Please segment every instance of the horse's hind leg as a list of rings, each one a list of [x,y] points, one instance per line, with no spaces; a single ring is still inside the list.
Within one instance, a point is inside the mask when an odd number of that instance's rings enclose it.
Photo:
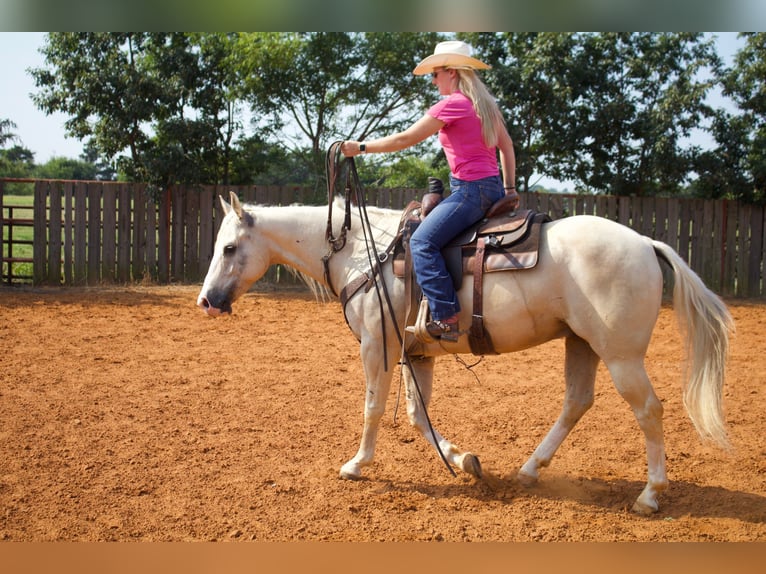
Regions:
[[[569,336],[566,340],[565,374],[566,388],[562,412],[554,425],[532,455],[519,470],[518,479],[524,485],[534,484],[539,476],[539,469],[548,466],[557,450],[582,416],[593,405],[595,380],[599,358],[586,341],[576,336]]]
[[[479,479],[483,476],[478,458],[469,452],[463,452],[456,446],[441,436],[429,423],[426,409],[430,401],[432,389],[434,364],[434,357],[411,357],[403,367],[403,378],[405,383],[407,410],[409,421],[426,439],[431,445],[442,453],[449,464],[454,464],[464,471]]]
[[[632,360],[611,360],[607,365],[617,390],[629,404],[645,436],[648,470],[648,482],[633,506],[633,511],[642,514],[651,514],[658,510],[658,495],[668,487],[666,468],[665,453],[662,418],[663,408],[652,387],[641,358]]]

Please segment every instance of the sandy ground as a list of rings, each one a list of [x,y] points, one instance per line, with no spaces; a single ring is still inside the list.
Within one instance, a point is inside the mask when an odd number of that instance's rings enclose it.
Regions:
[[[736,324],[724,401],[734,449],[730,454],[701,443],[683,409],[680,392],[682,350],[672,309],[663,308],[647,359],[647,368],[665,408],[665,427],[670,489],[662,496],[660,513],[646,519],[628,510],[646,481],[644,443],[630,409],[614,389],[603,366],[598,374],[596,403],[566,441],[537,486],[525,489],[512,478],[557,417],[563,395],[563,341],[557,341],[517,354],[486,358],[470,371],[454,356],[439,359],[430,415],[436,427],[457,444],[478,454],[484,466],[501,479],[490,484],[463,475],[451,476],[436,454],[407,422],[403,402],[396,413],[399,377],[395,377],[374,463],[360,482],[341,481],[337,471],[356,451],[361,430],[364,387],[357,342],[349,332],[337,302],[319,303],[305,292],[255,291],[236,303],[233,316],[212,320],[195,308],[197,286],[84,289],[1,289],[0,299],[0,541],[766,541],[766,440],[764,430],[766,359],[766,306],[729,300]]]

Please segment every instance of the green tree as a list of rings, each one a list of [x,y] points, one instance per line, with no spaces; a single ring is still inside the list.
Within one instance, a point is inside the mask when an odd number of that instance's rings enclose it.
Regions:
[[[18,138],[12,130],[16,129],[16,124],[9,119],[2,119],[0,122],[0,148],[4,147],[10,142]]]
[[[18,137],[13,131],[16,127],[15,123],[9,119],[2,119],[0,122],[0,177],[19,178],[26,178],[31,177],[31,173],[34,165],[34,154],[26,148],[18,144],[8,145],[15,141],[18,141]],[[10,184],[9,189],[19,187],[15,184]]]
[[[698,34],[618,33],[580,34],[482,34],[470,36],[494,68],[486,73],[489,84],[498,97],[509,119],[518,157],[517,172],[526,185],[534,172],[562,180],[575,180],[579,189],[603,193],[647,195],[678,192],[691,170],[692,148],[682,143],[711,111],[705,104],[705,96],[716,80],[700,78],[699,72],[708,69],[716,70],[720,65],[711,41]]]
[[[34,154],[28,149],[22,146],[15,145],[5,149],[0,149],[0,177],[21,178],[31,178],[34,167]]]
[[[63,157],[54,157],[44,164],[34,168],[34,177],[44,179],[81,180],[92,180],[96,178],[96,166],[92,163],[81,160]]]
[[[180,181],[187,182],[214,183],[225,181],[230,167],[231,144],[236,131],[235,112],[236,77],[231,62],[230,36],[217,34],[105,33],[50,33],[42,50],[48,66],[30,71],[40,91],[33,98],[38,107],[49,113],[59,111],[70,116],[65,125],[69,136],[88,141],[108,163],[115,159],[117,168],[128,178],[147,181],[161,185]]]
[[[697,179],[691,182],[688,192],[693,196],[708,199],[726,198],[743,200],[749,202],[753,201],[753,186],[748,158],[750,125],[743,115],[736,115],[717,109],[710,131],[717,145],[714,149],[696,150],[693,157],[693,169],[698,175]]]
[[[564,171],[561,165],[552,158],[567,154],[561,137],[570,114],[573,88],[573,57],[576,51],[576,37],[570,34],[550,33],[481,33],[459,35],[474,46],[476,55],[494,67],[482,73],[488,86],[496,97],[504,115],[509,132],[514,142],[516,157],[517,183],[521,191],[526,191],[538,182],[531,178],[546,175],[557,178],[564,178]]]
[[[736,54],[734,66],[722,74],[722,83],[725,95],[732,97],[742,113],[741,119],[738,123],[737,142],[746,148],[746,160],[740,162],[746,164],[741,168],[745,172],[746,182],[736,180],[732,186],[728,186],[729,195],[747,201],[766,202],[766,33],[742,33],[746,41],[745,46]],[[717,142],[725,149],[729,132],[716,133]]]
[[[587,189],[624,195],[649,195],[677,193],[690,176],[692,151],[691,144],[682,144],[712,111],[705,103],[706,95],[715,82],[712,76],[701,80],[700,71],[719,69],[721,63],[713,48],[713,40],[704,38],[701,34],[681,33],[612,33],[584,36],[580,68],[591,72],[583,87],[581,104],[576,105],[569,133],[576,135],[570,142],[570,149],[575,159],[572,173],[577,175]],[[585,153],[574,154],[581,146],[583,141]]]
[[[279,137],[279,145],[303,158],[308,170],[319,185],[324,176],[325,150],[334,139],[365,139],[397,131],[409,125],[424,112],[426,104],[435,99],[430,84],[412,75],[412,70],[420,59],[431,53],[440,36],[432,33],[379,33],[361,34],[339,33],[255,33],[242,35],[237,51],[245,88],[244,95],[257,119],[256,128],[262,133]],[[391,162],[391,158],[366,158],[366,162]],[[425,147],[409,153],[424,153]],[[294,131],[287,131],[285,126],[291,126]]]

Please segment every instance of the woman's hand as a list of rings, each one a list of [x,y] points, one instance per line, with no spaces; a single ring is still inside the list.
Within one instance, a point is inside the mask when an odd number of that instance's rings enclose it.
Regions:
[[[361,142],[355,141],[343,141],[341,145],[341,153],[346,157],[353,157],[361,153],[359,147]]]

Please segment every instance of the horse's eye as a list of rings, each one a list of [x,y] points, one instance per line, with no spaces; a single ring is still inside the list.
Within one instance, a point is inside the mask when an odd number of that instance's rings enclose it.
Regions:
[[[230,256],[234,254],[236,250],[236,245],[232,244],[231,244],[224,246],[223,252],[225,256]]]

